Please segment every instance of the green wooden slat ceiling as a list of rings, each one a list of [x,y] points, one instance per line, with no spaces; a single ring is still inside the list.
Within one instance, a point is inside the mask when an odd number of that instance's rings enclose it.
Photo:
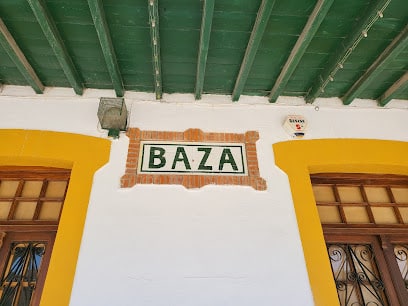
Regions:
[[[204,0],[154,0],[158,5],[159,20],[161,80],[163,93],[195,93]],[[262,0],[215,0],[204,77],[201,76],[203,94],[232,94]],[[122,79],[124,91],[155,92],[148,6],[150,0],[102,0],[107,26],[116,58],[115,65]],[[242,95],[268,96],[317,3],[317,0],[275,0],[272,10],[248,74],[243,83]],[[31,0],[39,2],[46,6],[84,88],[115,89],[107,65],[87,0]],[[367,12],[380,0],[334,0],[320,25],[280,93],[284,96],[307,96],[312,87],[318,83],[330,60]],[[51,47],[27,0],[0,0],[0,17],[44,86],[71,87],[58,58]],[[382,18],[378,18],[371,27],[366,38],[362,39],[347,59],[342,69],[338,70],[333,81],[328,83],[319,97],[343,97],[394,39],[406,27],[408,20],[408,9],[407,0],[391,0],[385,9]],[[382,72],[374,77],[358,94],[358,98],[378,99],[408,71],[408,46],[402,45],[398,54],[388,61]],[[0,47],[0,82],[4,84],[29,85],[3,47]],[[395,98],[408,100],[408,86],[403,85],[396,93]]]

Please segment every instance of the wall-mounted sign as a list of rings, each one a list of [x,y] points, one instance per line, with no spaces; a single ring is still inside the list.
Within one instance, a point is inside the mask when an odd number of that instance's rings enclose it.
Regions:
[[[249,131],[241,134],[237,133],[206,133],[198,129],[189,129],[183,132],[163,131],[142,131],[136,128],[129,128],[126,133],[130,140],[125,173],[121,179],[121,187],[128,188],[138,184],[178,184],[188,188],[199,188],[206,185],[233,185],[250,186],[257,190],[263,190],[267,188],[265,180],[260,177],[257,158],[256,141],[260,138],[257,131]]]
[[[141,141],[141,151],[138,170],[141,173],[160,173],[205,174],[219,174],[242,175],[247,174],[245,144],[207,143],[183,142],[177,142]]]
[[[301,115],[288,115],[285,120],[283,126],[286,131],[294,138],[303,138],[305,135],[306,130],[307,126],[307,121],[305,117]]]

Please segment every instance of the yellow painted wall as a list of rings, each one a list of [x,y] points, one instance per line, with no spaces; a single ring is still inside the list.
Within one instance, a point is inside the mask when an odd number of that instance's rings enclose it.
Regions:
[[[273,145],[276,165],[282,169],[288,176],[292,193],[295,210],[310,282],[316,306],[332,306],[339,305],[337,294],[326,249],[322,230],[315,202],[310,180],[310,173],[329,172],[358,173],[383,173],[408,175],[408,142],[359,139],[326,139],[324,140],[302,140],[277,143]]]
[[[95,171],[108,162],[110,150],[110,140],[74,134],[43,131],[21,130],[0,130],[0,165],[43,166],[66,168],[72,169],[70,182],[49,266],[41,301],[41,306],[63,306],[69,304],[80,244],[94,175]]]

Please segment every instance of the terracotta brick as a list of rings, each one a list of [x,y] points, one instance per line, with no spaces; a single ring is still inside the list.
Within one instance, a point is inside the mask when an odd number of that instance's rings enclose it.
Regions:
[[[160,184],[168,184],[170,183],[170,179],[168,175],[161,175],[160,178]]]
[[[152,175],[152,180],[153,184],[160,184],[160,175]]]
[[[245,133],[245,138],[246,142],[256,142],[259,138],[259,133],[256,131],[249,131]]]
[[[183,177],[179,175],[174,175],[176,176],[169,176],[170,182],[170,184],[178,184],[178,185],[182,184],[183,180]]]

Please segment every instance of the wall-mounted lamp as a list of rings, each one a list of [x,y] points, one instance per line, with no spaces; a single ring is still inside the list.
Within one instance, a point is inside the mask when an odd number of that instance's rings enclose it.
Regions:
[[[120,131],[125,131],[127,128],[127,118],[128,114],[124,98],[107,98],[101,97],[100,101],[97,115],[102,128],[109,130],[108,136],[115,138],[119,138]]]

